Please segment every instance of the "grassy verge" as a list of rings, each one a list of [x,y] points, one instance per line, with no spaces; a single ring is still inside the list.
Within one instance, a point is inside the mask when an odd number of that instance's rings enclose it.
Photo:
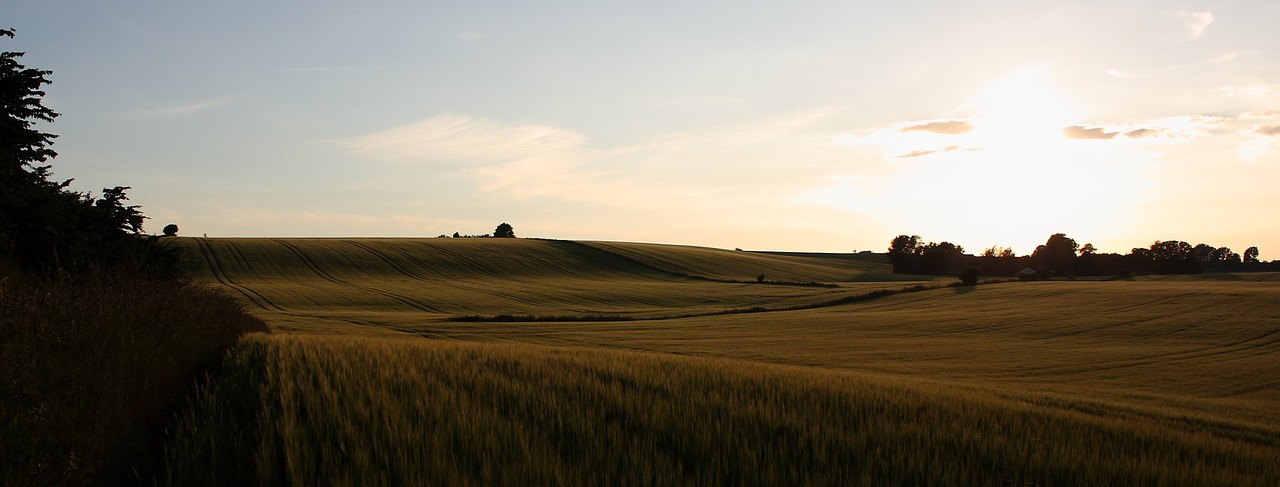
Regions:
[[[0,431],[0,477],[5,485],[65,485],[130,483],[156,467],[165,426],[173,407],[181,405],[196,378],[215,363],[226,349],[245,332],[266,330],[264,323],[243,313],[240,303],[207,286],[105,274],[87,274],[39,280],[0,267]]]
[[[756,485],[1275,485],[1280,478],[1275,437],[1262,442],[1229,438],[1202,431],[1089,413],[1087,403],[1048,408],[991,394],[814,369],[668,355],[520,345],[293,335],[250,337],[231,351],[223,378],[204,389],[179,426],[168,454],[170,485]]]

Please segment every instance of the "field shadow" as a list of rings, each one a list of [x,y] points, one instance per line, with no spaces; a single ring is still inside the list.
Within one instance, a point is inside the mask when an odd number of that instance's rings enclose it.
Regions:
[[[976,285],[960,285],[952,288],[954,295],[962,295],[971,293],[977,290],[978,286]]]
[[[1244,276],[1232,273],[1205,273],[1198,276],[1200,279],[1218,281],[1241,281],[1245,280]]]

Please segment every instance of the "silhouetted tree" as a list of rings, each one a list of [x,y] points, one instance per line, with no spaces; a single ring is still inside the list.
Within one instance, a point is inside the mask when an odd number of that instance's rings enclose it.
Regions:
[[[1232,266],[1239,264],[1242,262],[1240,255],[1231,251],[1231,249],[1227,247],[1219,247],[1213,256],[1213,257],[1216,262]]]
[[[1127,256],[1115,253],[1096,253],[1083,256],[1080,260],[1080,266],[1083,270],[1080,275],[1103,275],[1122,276],[1131,275],[1133,271],[1129,263]]]
[[[899,235],[892,240],[888,252],[888,258],[893,267],[893,272],[899,274],[913,274],[918,272],[918,258],[922,250],[920,236],[916,235]]]
[[[1001,247],[996,245],[989,248],[985,249],[981,255],[984,257],[993,257],[1010,258],[1015,257],[1015,254],[1011,248],[1007,247]]]
[[[1055,276],[1066,275],[1074,275],[1076,254],[1079,248],[1076,242],[1062,233],[1058,233],[1051,236],[1044,245],[1038,246],[1032,255],[1033,262],[1039,267]]]
[[[1251,246],[1244,252],[1243,257],[1243,263],[1250,264],[1254,264],[1259,263],[1259,249],[1255,246]]]
[[[493,237],[498,238],[516,238],[513,227],[509,224],[504,222],[498,225],[493,233]]]
[[[976,267],[969,266],[964,269],[959,276],[961,282],[967,285],[975,285],[978,283],[980,275],[980,270]]]
[[[1084,246],[1080,247],[1079,251],[1079,255],[1082,257],[1089,255],[1094,255],[1097,253],[1097,249],[1090,243],[1086,243]]]
[[[43,86],[49,83],[50,71],[27,68],[18,62],[24,53],[4,52],[0,54],[0,149],[0,234],[0,256],[12,258],[26,267],[71,269],[80,266],[159,266],[168,268],[177,261],[173,251],[162,249],[140,237],[144,217],[136,206],[125,205],[127,185],[104,189],[101,198],[68,190],[71,180],[59,182],[51,180],[50,166],[44,163],[57,155],[51,148],[55,135],[37,130],[34,123],[54,121],[59,115],[42,104]],[[0,37],[13,37],[13,30],[0,29]]]
[[[1210,245],[1202,243],[1195,246],[1192,251],[1195,260],[1201,269],[1205,270],[1222,271],[1227,271],[1236,270],[1241,263],[1241,259],[1240,255],[1235,253],[1228,247],[1214,247]]]
[[[1192,255],[1195,260],[1200,263],[1211,263],[1214,259],[1214,255],[1218,249],[1208,244],[1201,243],[1196,245],[1192,249]]]
[[[1193,247],[1186,242],[1169,240],[1171,241],[1158,241],[1152,244],[1150,251],[1152,270],[1157,273],[1166,274],[1188,274],[1202,272],[1196,260]]]
[[[172,237],[177,235],[179,231],[179,227],[175,224],[169,224],[164,227],[163,232],[164,236]]]
[[[962,247],[944,241],[939,243],[930,243],[925,245],[921,248],[919,260],[919,271],[924,274],[939,275],[950,273],[952,264],[959,256],[963,255],[964,251]]]

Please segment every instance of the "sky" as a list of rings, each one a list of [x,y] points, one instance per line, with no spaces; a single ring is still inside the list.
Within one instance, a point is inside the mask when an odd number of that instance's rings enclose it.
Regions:
[[[1280,259],[1280,6],[1275,0],[1165,1],[646,1],[226,1],[212,2],[12,0],[0,5],[0,27],[16,29],[16,39],[0,39],[0,50],[25,52],[24,65],[53,71],[44,103],[62,115],[41,129],[57,134],[53,174],[83,192],[124,184],[145,215],[149,234],[175,222],[183,235],[408,237],[487,233],[507,221],[521,237],[654,242],[727,248],[831,252],[883,251],[899,233],[958,244],[974,254],[996,245],[1026,255],[1055,232],[1118,254],[1165,239],[1260,250],[1263,260]]]

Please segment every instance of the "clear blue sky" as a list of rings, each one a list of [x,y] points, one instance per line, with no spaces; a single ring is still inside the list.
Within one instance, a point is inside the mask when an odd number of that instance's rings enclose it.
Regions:
[[[1264,260],[1280,253],[1280,5],[1273,1],[721,2],[498,2],[180,2],[12,0],[0,7],[0,26],[18,30],[0,49],[26,52],[25,64],[54,71],[46,103],[63,116],[46,129],[57,134],[55,175],[74,178],[80,191],[125,184],[149,219],[149,233],[176,222],[187,236],[425,236],[486,233],[509,221],[519,236],[664,242],[730,248],[828,251],[881,250],[901,232],[958,243],[974,253],[995,244],[1026,254],[1056,231],[1115,253],[1169,238],[1234,248],[1260,246]]]

